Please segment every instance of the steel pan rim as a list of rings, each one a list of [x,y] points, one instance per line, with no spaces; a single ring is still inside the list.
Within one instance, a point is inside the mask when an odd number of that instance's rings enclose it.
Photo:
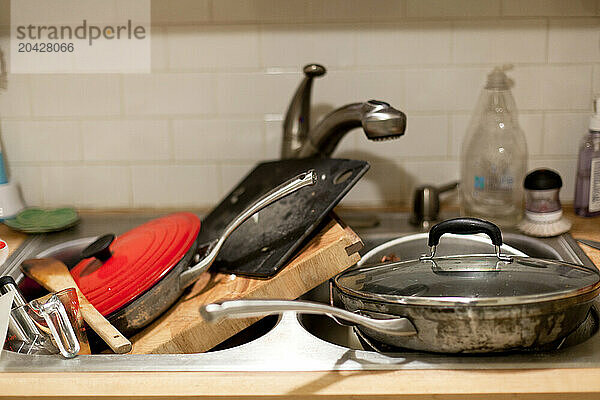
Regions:
[[[387,346],[413,351],[423,351],[444,354],[475,354],[505,352],[532,348],[528,343],[534,336],[525,336],[517,343],[491,345],[483,350],[479,348],[472,348],[467,344],[450,350],[426,335],[422,335],[420,331],[422,324],[427,322],[438,321],[438,316],[445,315],[451,319],[455,317],[459,320],[469,321],[474,320],[486,320],[493,323],[506,319],[506,310],[510,310],[515,307],[500,307],[492,308],[476,307],[477,314],[468,313],[465,308],[457,307],[454,312],[440,314],[435,311],[442,309],[438,307],[433,308],[406,306],[406,313],[402,312],[404,305],[392,304],[382,304],[376,301],[363,301],[363,299],[341,294],[344,309],[353,312],[365,311],[382,312],[387,314],[409,319],[418,331],[416,337],[420,345],[406,341],[413,337],[398,338],[387,335],[380,336],[372,335],[369,330],[357,325],[353,326],[354,330],[359,332],[370,340],[375,340]],[[580,299],[565,299],[533,304],[525,304],[521,306],[523,311],[527,311],[527,316],[507,317],[515,320],[515,327],[519,326],[517,319],[526,318],[542,321],[551,315],[555,316],[567,313],[579,307],[584,307],[586,316],[594,306],[596,297],[586,296]],[[563,339],[576,329],[583,321],[568,325],[573,329],[566,329],[567,333],[561,334],[549,342],[536,343],[533,348],[544,345],[553,341]],[[477,330],[467,334],[462,330],[460,337],[466,340],[466,343],[479,336]],[[346,301],[358,301],[357,308],[346,303]],[[408,311],[411,308],[424,310],[416,313]],[[393,309],[385,308],[385,306],[393,307]],[[400,338],[403,342],[396,342]],[[376,346],[372,348],[378,351]]]
[[[333,283],[337,290],[345,294],[360,299],[379,302],[383,304],[395,304],[417,306],[466,307],[488,307],[509,306],[542,303],[574,298],[581,296],[585,301],[597,297],[600,292],[600,273],[592,269],[582,265],[561,262],[559,263],[594,273],[597,279],[594,283],[580,288],[561,291],[556,291],[544,294],[532,294],[515,296],[491,297],[438,296],[436,297],[387,295],[361,291],[346,287],[339,283],[339,279],[349,273],[353,274],[370,269],[391,267],[412,264],[416,260],[411,260],[364,267],[340,273],[333,278]],[[490,255],[463,255],[440,257],[440,259],[473,258]],[[555,262],[554,260],[544,260]]]

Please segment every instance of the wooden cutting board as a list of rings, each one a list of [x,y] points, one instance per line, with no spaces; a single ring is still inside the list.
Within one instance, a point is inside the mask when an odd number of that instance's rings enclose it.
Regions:
[[[213,324],[203,321],[199,314],[199,306],[206,304],[237,299],[294,299],[329,279],[357,262],[360,258],[358,252],[363,245],[359,237],[332,213],[330,221],[276,276],[265,280],[241,277],[233,275],[213,272],[205,273],[182,297],[171,309],[148,327],[132,338],[133,348],[131,354],[169,353],[194,353],[207,351],[255,322],[260,318],[226,320]]]

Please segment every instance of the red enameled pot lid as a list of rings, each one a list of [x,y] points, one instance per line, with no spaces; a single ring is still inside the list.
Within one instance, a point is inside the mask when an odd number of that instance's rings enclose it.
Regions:
[[[96,258],[83,259],[70,271],[81,291],[100,313],[106,316],[128,304],[158,283],[190,250],[198,235],[200,228],[200,220],[195,214],[182,212],[155,219],[133,229],[117,237],[109,247],[112,255],[109,259],[103,262]]]

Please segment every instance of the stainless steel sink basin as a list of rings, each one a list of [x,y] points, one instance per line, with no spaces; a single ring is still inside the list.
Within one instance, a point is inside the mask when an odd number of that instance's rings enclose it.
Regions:
[[[490,368],[539,368],[600,366],[600,334],[580,344],[547,353],[480,356],[451,356],[410,352],[382,354],[365,350],[351,329],[339,326],[327,318],[298,316],[294,313],[286,313],[280,317],[269,317],[242,332],[210,352],[199,354],[143,355],[121,355],[105,354],[89,356],[79,356],[71,360],[65,360],[55,356],[30,356],[4,351],[0,357],[0,371],[255,371],[360,370],[364,369],[449,368],[475,369]],[[98,235],[110,232],[118,234],[159,215],[153,214],[112,214],[108,215],[85,215],[80,226],[58,234],[32,236],[10,258],[0,272],[13,275],[18,280],[23,279],[18,268],[21,260],[42,255],[58,257],[72,265],[77,261],[78,250]],[[366,245],[363,253],[379,244],[400,236],[417,233],[408,222],[408,215],[395,213],[342,213],[342,217],[360,235]],[[508,231],[504,236],[507,243],[531,256],[557,259],[593,265],[569,235],[546,240],[531,239]],[[327,302],[327,285],[323,284],[302,297]]]
[[[408,213],[340,213],[344,221],[353,228],[361,237],[365,246],[362,252],[363,254],[375,247],[390,240],[407,235],[427,232],[410,225]],[[544,239],[532,238],[513,231],[503,231],[503,237],[504,243],[517,249],[532,257],[558,259],[566,261],[579,262],[589,265],[593,264],[570,235],[563,235],[556,237]],[[427,247],[419,248],[412,254],[407,254],[404,258],[415,258],[426,252]],[[445,213],[440,216],[444,219],[457,217],[457,213]],[[439,251],[443,247],[443,242],[439,247]]]

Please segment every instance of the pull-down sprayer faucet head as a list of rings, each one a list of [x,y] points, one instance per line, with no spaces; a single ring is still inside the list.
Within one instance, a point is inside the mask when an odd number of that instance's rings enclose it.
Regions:
[[[405,133],[406,125],[406,115],[385,102],[376,100],[371,100],[364,103],[353,103],[335,110],[323,118],[315,128],[309,132],[307,141],[301,150],[299,156],[304,157],[319,155],[327,157],[331,155],[338,144],[345,134],[354,128],[362,127],[369,140],[378,141],[393,139],[401,136]]]
[[[366,135],[369,140],[378,141],[393,139],[401,136],[405,133],[406,125],[406,116],[403,112],[391,107],[387,102],[371,100],[363,105],[363,113],[362,126]]]

